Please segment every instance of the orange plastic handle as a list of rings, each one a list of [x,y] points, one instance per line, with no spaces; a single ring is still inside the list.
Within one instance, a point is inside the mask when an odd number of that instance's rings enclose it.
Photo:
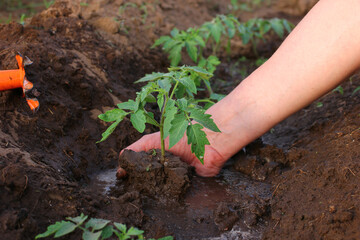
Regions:
[[[0,71],[0,91],[5,90],[13,89],[18,88],[22,88],[24,79],[24,73],[23,73],[20,68],[19,70],[10,70]]]
[[[18,63],[19,69],[13,70],[6,70],[0,71],[0,91],[5,90],[7,90],[17,88],[23,88],[23,86],[25,78],[25,71],[23,63],[23,59],[20,55],[16,55],[16,59]]]

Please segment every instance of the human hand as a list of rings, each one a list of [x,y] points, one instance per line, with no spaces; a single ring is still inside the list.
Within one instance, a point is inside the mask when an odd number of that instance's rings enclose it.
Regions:
[[[165,140],[165,146],[166,150],[180,157],[182,160],[195,168],[198,175],[206,177],[211,177],[217,175],[221,169],[226,160],[210,145],[206,145],[205,148],[204,165],[199,161],[191,151],[190,145],[187,144],[187,138],[184,136],[177,144],[170,149],[168,147],[168,140]],[[126,149],[131,150],[138,152],[143,151],[147,151],[153,149],[160,149],[160,132],[155,132],[157,133],[149,134],[144,136],[140,139],[126,148]],[[119,153],[122,154],[123,150]]]

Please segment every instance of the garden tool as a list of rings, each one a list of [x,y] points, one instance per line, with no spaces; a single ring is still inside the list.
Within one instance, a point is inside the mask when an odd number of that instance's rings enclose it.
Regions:
[[[24,67],[33,63],[27,56],[23,57],[19,52],[16,56],[17,64],[18,62],[19,69],[13,70],[4,70],[0,71],[0,91],[8,90],[18,88],[22,88],[23,92],[23,94],[30,108],[33,112],[37,111],[39,107],[39,102],[36,98],[32,98],[28,95],[30,94],[32,89],[33,89],[33,84],[29,81],[27,80]]]

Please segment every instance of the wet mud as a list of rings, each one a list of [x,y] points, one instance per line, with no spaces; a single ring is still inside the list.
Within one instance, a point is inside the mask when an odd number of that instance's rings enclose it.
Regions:
[[[147,237],[157,238],[170,235],[178,239],[360,239],[360,145],[360,94],[351,94],[360,84],[360,76],[356,74],[342,85],[345,93],[331,92],[276,126],[268,133],[249,145],[229,161],[219,175],[213,178],[197,177],[190,168],[176,158],[166,166],[159,164],[157,155],[136,156],[129,152],[119,163],[127,172],[127,177],[116,181],[116,172],[120,150],[141,137],[126,119],[105,143],[95,144],[107,126],[97,119],[97,115],[134,96],[140,86],[132,83],[147,73],[166,70],[168,59],[159,49],[149,49],[154,39],[176,27],[183,29],[210,20],[214,15],[228,12],[228,2],[189,0],[184,4],[177,1],[146,1],[147,17],[144,8],[128,8],[118,21],[109,21],[118,15],[118,7],[123,6],[124,1],[90,1],[86,8],[77,1],[57,1],[51,8],[34,16],[25,26],[15,23],[0,25],[0,69],[16,69],[15,53],[20,52],[35,62],[26,68],[27,77],[35,86],[41,109],[35,114],[30,111],[20,90],[2,91],[0,98],[0,239],[32,239],[49,225],[66,217],[83,213],[92,217],[107,219],[144,229]],[[279,1],[255,10],[253,15],[261,17],[285,17],[296,22],[316,1]],[[237,68],[255,69],[253,64],[238,62],[239,52],[234,51],[229,63],[222,63],[215,77],[228,81],[217,86],[219,92],[229,92],[243,77]],[[270,54],[278,44],[278,39],[263,49],[265,54]],[[241,19],[251,18],[251,13],[245,13]],[[133,1],[138,6],[144,5],[145,1]],[[67,239],[77,239],[77,235],[72,235]],[[145,133],[154,131],[148,127]]]

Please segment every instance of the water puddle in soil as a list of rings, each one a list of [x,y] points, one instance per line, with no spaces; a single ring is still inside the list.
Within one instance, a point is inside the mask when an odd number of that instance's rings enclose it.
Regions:
[[[233,172],[225,168],[218,177],[210,178],[205,178],[194,176],[192,180],[192,185],[189,189],[183,202],[164,205],[154,200],[148,200],[144,205],[144,211],[154,223],[163,226],[173,233],[175,238],[178,240],[205,239],[210,240],[261,239],[261,234],[264,224],[258,223],[255,228],[250,227],[243,218],[233,228],[226,232],[220,231],[214,220],[214,213],[221,202],[230,203],[244,200],[245,209],[247,203],[261,199],[265,201],[271,196],[270,189],[271,185],[265,183],[254,181],[237,172]],[[111,169],[100,173],[93,177],[93,184],[105,194],[109,193],[111,188],[115,186],[116,182],[115,174],[117,169]]]

